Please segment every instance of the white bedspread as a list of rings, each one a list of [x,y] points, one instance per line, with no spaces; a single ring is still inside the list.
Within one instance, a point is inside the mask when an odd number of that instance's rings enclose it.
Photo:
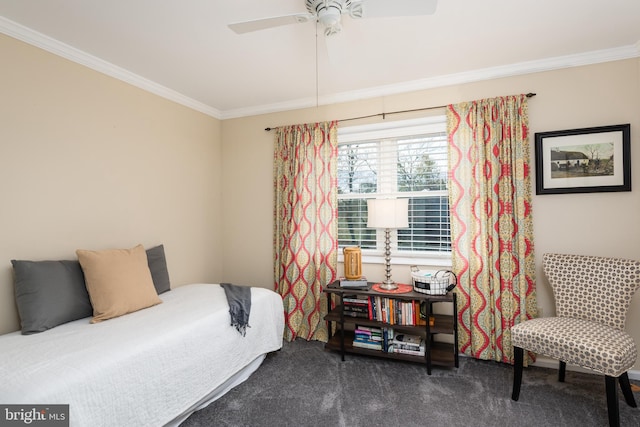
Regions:
[[[219,285],[196,284],[179,287],[161,295],[162,304],[117,318],[91,325],[88,318],[68,323],[42,333],[25,336],[18,332],[0,336],[0,404],[70,404],[70,424],[75,427],[114,426],[162,426],[181,414],[238,371],[261,355],[281,348],[284,324],[282,298],[268,289],[252,288],[252,306],[247,334],[244,338],[231,325],[224,291]]]

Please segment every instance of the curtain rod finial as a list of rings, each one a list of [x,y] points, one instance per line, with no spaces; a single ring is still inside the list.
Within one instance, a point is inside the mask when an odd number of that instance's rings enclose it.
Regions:
[[[534,93],[530,92],[526,94],[526,97],[529,98],[536,96],[536,93]]]

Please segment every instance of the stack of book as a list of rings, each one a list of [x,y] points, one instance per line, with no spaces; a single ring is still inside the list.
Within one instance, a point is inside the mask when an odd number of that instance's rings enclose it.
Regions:
[[[403,334],[396,334],[393,338],[389,346],[388,351],[390,352],[414,355],[419,356],[425,356],[425,345],[424,341],[421,337],[417,335]]]
[[[362,289],[366,289],[368,288],[368,284],[367,279],[363,276],[359,279],[349,279],[343,278],[345,277],[340,278],[340,287],[343,288]]]
[[[424,319],[420,317],[420,301],[404,301],[386,297],[376,296],[369,297],[370,314],[369,319],[384,322],[393,325],[407,325],[411,326],[420,325],[425,325]]]
[[[353,347],[364,348],[374,350],[383,350],[383,332],[381,328],[372,327],[356,325],[354,333],[355,335],[353,343]]]
[[[369,308],[368,299],[366,296],[350,295],[344,295],[342,299],[344,307],[344,312],[345,316],[368,318],[369,316]]]

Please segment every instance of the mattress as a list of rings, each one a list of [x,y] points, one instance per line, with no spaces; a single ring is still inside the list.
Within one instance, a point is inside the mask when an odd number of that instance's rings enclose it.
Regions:
[[[262,360],[262,355],[281,348],[284,324],[282,300],[274,291],[252,287],[252,306],[246,336],[242,336],[231,324],[224,289],[215,284],[194,284],[179,287],[160,295],[162,304],[96,324],[90,324],[87,318],[68,323],[39,334],[23,335],[17,332],[0,336],[0,403],[5,404],[70,404],[70,426],[161,426],[184,417],[198,403],[226,384],[245,367]]]

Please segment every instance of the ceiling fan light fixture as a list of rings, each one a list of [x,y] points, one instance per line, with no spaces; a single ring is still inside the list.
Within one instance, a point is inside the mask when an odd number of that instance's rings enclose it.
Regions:
[[[341,32],[342,28],[340,23],[338,21],[338,23],[332,26],[328,26],[324,28],[324,32],[325,36],[332,36],[337,34]]]
[[[340,32],[341,28],[341,11],[334,7],[330,7],[322,11],[318,16],[318,21],[322,24],[325,29],[325,35],[334,34]]]
[[[309,14],[317,16],[317,21],[323,26],[325,35],[328,36],[336,34],[341,31],[341,14],[350,6],[351,0],[306,0],[306,7]]]

